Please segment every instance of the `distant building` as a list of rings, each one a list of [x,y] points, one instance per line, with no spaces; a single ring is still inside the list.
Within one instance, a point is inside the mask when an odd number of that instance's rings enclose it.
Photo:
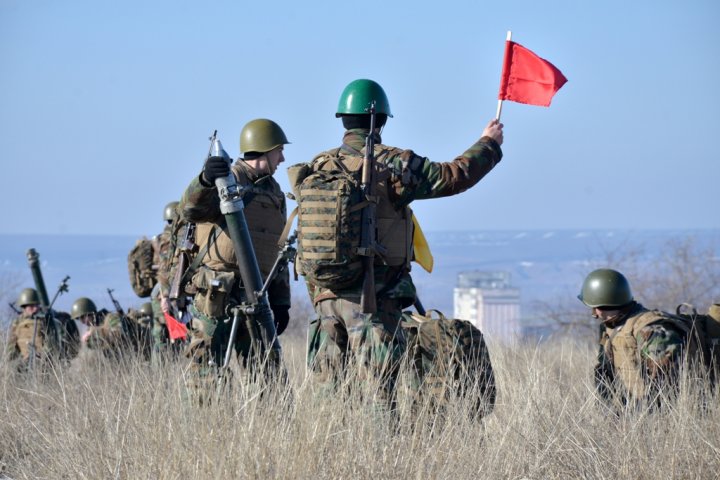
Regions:
[[[454,290],[454,317],[471,321],[476,326],[490,339],[502,341],[508,341],[517,338],[521,335],[520,315],[520,290],[511,286],[510,279],[510,272],[502,271],[473,271],[459,273],[457,285]]]

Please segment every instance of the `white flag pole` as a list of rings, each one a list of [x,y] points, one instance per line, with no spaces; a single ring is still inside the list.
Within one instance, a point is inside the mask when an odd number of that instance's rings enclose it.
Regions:
[[[503,100],[499,98],[498,103],[496,115],[496,119],[499,123],[500,120],[502,108]],[[511,31],[507,31],[506,41],[511,41]],[[501,77],[501,84],[503,80]]]

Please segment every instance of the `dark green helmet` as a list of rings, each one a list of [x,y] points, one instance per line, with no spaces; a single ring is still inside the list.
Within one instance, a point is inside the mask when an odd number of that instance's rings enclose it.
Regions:
[[[580,295],[577,296],[584,304],[591,308],[600,307],[621,307],[631,302],[633,298],[628,280],[618,271],[610,269],[597,269],[589,274],[584,281]]]
[[[71,319],[78,319],[84,315],[89,314],[96,314],[97,310],[96,306],[93,301],[86,297],[81,297],[74,302],[71,308]]]
[[[18,298],[17,303],[21,308],[30,305],[39,305],[41,302],[38,294],[36,290],[31,288],[27,288],[22,290]]]
[[[166,221],[174,221],[177,217],[177,207],[180,202],[174,201],[167,204],[164,209],[163,219]]]
[[[150,316],[152,317],[154,313],[153,312],[152,304],[150,302],[146,302],[141,305],[139,309],[139,312],[141,316]]]
[[[347,85],[343,91],[340,97],[336,114],[336,118],[346,114],[368,114],[367,110],[373,100],[375,102],[376,113],[385,114],[389,117],[392,117],[388,99],[382,87],[376,81],[365,79],[358,79]]]
[[[253,152],[265,153],[270,151],[279,146],[290,143],[280,126],[272,120],[264,119],[256,119],[247,123],[243,128],[240,135],[240,150],[242,153]]]

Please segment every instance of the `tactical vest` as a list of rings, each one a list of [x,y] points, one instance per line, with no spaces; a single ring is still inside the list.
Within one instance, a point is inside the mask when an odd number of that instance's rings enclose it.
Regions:
[[[622,325],[613,329],[607,327],[601,343],[607,355],[611,358],[615,372],[631,397],[641,398],[645,395],[647,386],[643,377],[642,361],[641,354],[636,338],[641,329],[656,323],[668,324],[682,333],[686,341],[684,358],[695,354],[695,342],[689,337],[690,328],[688,324],[680,319],[659,310],[652,310],[640,313],[631,317]]]
[[[33,336],[35,336],[34,347],[36,355],[41,356],[44,352],[44,345],[47,334],[42,317],[32,317],[22,316],[17,319],[12,327],[16,340],[17,347],[23,360],[27,361],[29,359],[31,350],[31,344],[33,344]],[[37,322],[37,332],[35,330]]]
[[[313,181],[322,182],[323,178],[315,172],[342,171],[353,176],[356,183],[355,187],[359,188],[363,162],[363,156],[340,149],[334,149],[322,153],[315,157],[311,163],[295,166],[289,173],[298,203],[298,237],[299,245],[298,252],[300,273],[312,278],[314,260],[340,261],[340,245],[347,240],[335,237],[341,235],[357,235],[349,241],[351,247],[344,250],[353,250],[359,245],[360,237],[359,223],[361,203],[364,199],[358,198],[358,205],[342,210],[332,208],[338,195],[333,192],[324,192],[316,188]],[[384,254],[375,256],[375,263],[393,267],[404,266],[409,267],[412,256],[412,236],[413,232],[412,213],[408,207],[396,210],[389,197],[388,188],[390,172],[386,164],[389,157],[401,154],[400,150],[382,145],[375,145],[375,154],[377,169],[376,177],[377,184],[375,190],[378,198],[376,211],[377,229],[377,241],[385,250]],[[325,226],[315,223],[322,220],[314,211],[318,208],[331,211],[330,215],[356,215],[353,219],[332,218]],[[346,232],[333,230],[332,226],[345,224],[356,224],[358,228]],[[317,239],[310,237],[309,233],[313,233],[319,229],[328,229],[327,238]],[[319,284],[327,288],[342,288],[348,285],[333,285],[333,279],[329,278],[326,285]],[[347,268],[357,267],[359,258],[354,262],[350,262]]]
[[[275,180],[271,177],[267,176],[253,182],[249,178],[247,167],[240,162],[232,167],[239,185],[245,185],[244,204],[244,213],[262,277],[267,278],[278,255],[278,241],[285,225],[286,213],[283,193]],[[193,276],[192,281],[198,292],[195,298],[195,306],[200,312],[213,317],[223,316],[226,299],[235,289],[239,280],[238,264],[232,240],[224,229],[218,229],[214,223],[197,223],[195,237],[200,252],[205,251],[205,246],[210,243],[199,269]]]

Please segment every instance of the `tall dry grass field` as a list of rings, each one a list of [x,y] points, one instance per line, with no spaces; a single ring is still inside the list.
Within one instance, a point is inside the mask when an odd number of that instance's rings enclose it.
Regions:
[[[696,387],[684,388],[679,400],[657,412],[635,411],[612,415],[594,399],[590,373],[595,352],[593,347],[566,341],[538,345],[490,346],[500,394],[495,411],[483,421],[473,421],[467,414],[467,401],[454,401],[442,417],[421,413],[414,417],[403,403],[398,423],[388,422],[388,416],[367,403],[370,386],[365,384],[345,395],[316,391],[304,368],[304,341],[297,337],[285,340],[285,355],[293,391],[260,391],[237,380],[233,389],[211,405],[196,408],[186,400],[182,360],[160,366],[131,361],[119,366],[87,356],[43,379],[19,377],[4,364],[0,369],[0,469],[5,478],[129,479],[328,478],[449,478],[531,478],[536,479],[601,478],[605,479],[716,478],[720,475],[720,406],[715,395],[703,408]]]

